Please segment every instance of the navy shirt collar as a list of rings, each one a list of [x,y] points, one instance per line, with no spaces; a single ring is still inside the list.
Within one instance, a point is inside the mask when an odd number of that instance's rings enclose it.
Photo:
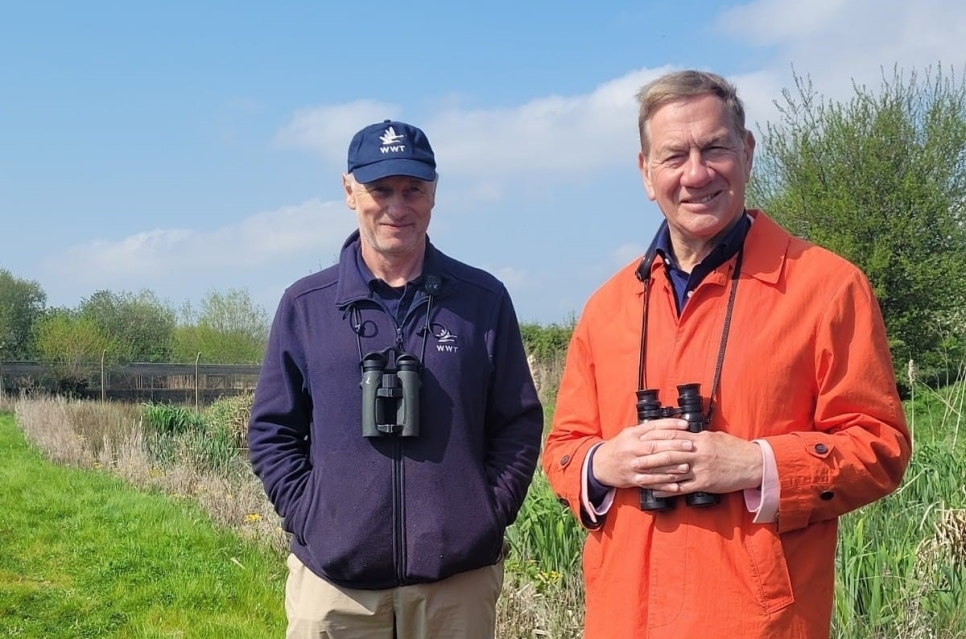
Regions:
[[[423,285],[427,272],[435,273],[438,269],[438,258],[427,237],[422,270],[420,274],[402,286],[394,287],[374,275],[362,257],[361,244],[361,236],[353,247],[353,261],[358,280],[367,284],[369,297],[381,303],[388,313],[396,319],[397,324],[402,324],[406,315],[413,304],[424,296]]]
[[[706,276],[736,254],[741,247],[752,222],[751,218],[745,211],[707,256],[689,273],[681,270],[671,248],[670,233],[667,228],[658,238],[656,252],[663,258],[669,278],[675,293],[678,313],[682,311],[689,295]]]
[[[375,296],[370,284],[375,278],[362,259],[360,243],[363,242],[357,229],[347,239],[343,245],[337,268],[337,284],[336,305],[342,308],[361,300],[373,299]],[[443,273],[447,258],[438,251],[427,236],[426,249],[423,264],[422,274],[413,281],[419,283],[419,291],[423,288],[422,283],[432,276],[440,283],[438,297],[448,295],[456,286],[455,280]]]

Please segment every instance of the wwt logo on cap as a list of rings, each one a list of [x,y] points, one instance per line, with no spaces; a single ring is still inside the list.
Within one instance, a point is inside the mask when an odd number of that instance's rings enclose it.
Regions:
[[[390,176],[405,176],[427,181],[433,181],[437,178],[434,152],[424,132],[416,127],[402,122],[387,120],[383,122],[370,125],[356,133],[349,145],[348,158],[348,172],[352,174],[359,183],[368,183]]]
[[[396,133],[394,127],[389,126],[380,138],[382,142],[382,152],[385,153],[392,151],[405,151],[405,146],[391,146],[402,140],[404,136]]]

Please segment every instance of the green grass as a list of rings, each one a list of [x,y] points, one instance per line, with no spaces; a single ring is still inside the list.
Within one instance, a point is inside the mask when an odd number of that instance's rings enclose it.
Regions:
[[[960,436],[965,385],[961,383],[937,391],[921,388],[916,398],[904,404],[914,438],[912,458],[900,488],[890,496],[844,516],[840,522],[837,561],[833,638],[857,638],[922,637],[952,639],[966,636],[966,517],[963,510],[966,506],[966,440]]]
[[[270,550],[245,542],[230,532],[215,530],[206,514],[193,504],[157,494],[140,492],[106,473],[61,467],[45,461],[24,441],[10,414],[0,414],[0,635],[6,637],[63,638],[236,638],[282,636],[285,624],[283,607],[284,565]]]
[[[240,492],[225,500],[225,484],[203,482],[200,473],[185,485],[165,485],[169,495],[139,491],[106,472],[72,469],[47,462],[24,441],[10,415],[0,414],[0,637],[257,637],[282,636],[284,566],[278,545],[249,546],[230,530],[215,531],[210,517],[227,524],[261,511],[266,525],[274,514]],[[961,383],[936,391],[920,386],[905,407],[914,433],[913,458],[901,487],[893,494],[843,517],[840,523],[832,634],[833,639],[957,639],[966,636],[966,437],[962,430],[966,385]],[[583,612],[580,548],[586,534],[568,511],[562,508],[539,470],[518,518],[508,532],[513,550],[507,562],[507,582],[497,610],[501,637],[540,637],[579,638]],[[155,455],[143,463],[143,474],[162,474],[177,462],[200,464],[198,469],[237,474],[235,458],[244,409],[208,412],[204,420],[157,408],[147,416],[145,443]],[[63,419],[84,446],[98,447],[118,435],[108,426],[132,421],[126,412],[110,418],[117,407],[50,402],[18,413],[26,432],[49,434],[51,425]],[[63,441],[47,442],[57,459],[74,459],[57,451],[78,445],[66,434]],[[209,488],[218,506],[233,506],[217,518],[210,499],[200,500]],[[99,463],[95,450],[77,463]]]

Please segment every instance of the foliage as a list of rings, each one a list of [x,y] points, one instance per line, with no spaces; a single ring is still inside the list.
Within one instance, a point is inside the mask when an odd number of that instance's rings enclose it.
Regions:
[[[244,447],[247,430],[247,415],[251,405],[250,395],[219,399],[202,413],[184,406],[165,404],[145,404],[143,408],[145,424],[151,435],[146,442],[149,448],[159,461],[166,464],[178,463],[185,458],[190,465],[225,475],[238,466],[244,465],[237,452]],[[244,409],[246,417],[243,421],[239,413]]]
[[[533,323],[521,323],[520,328],[525,350],[527,351],[533,377],[541,400],[544,404],[545,412],[545,423],[549,423],[552,415],[549,407],[554,403],[569,344],[576,321],[574,317],[565,325],[551,324],[547,326]]]
[[[964,352],[962,314],[966,293],[966,207],[966,84],[938,70],[905,76],[898,70],[876,91],[856,85],[852,99],[844,103],[823,100],[808,80],[796,76],[796,92],[784,91],[779,122],[767,125],[759,147],[761,155],[748,198],[794,233],[846,257],[866,272],[882,308],[895,361],[903,367],[914,355],[925,376],[934,375],[950,361],[960,362]],[[949,325],[959,312],[959,326]]]
[[[841,518],[836,571],[836,595],[833,621],[834,637],[960,637],[966,635],[966,614],[960,604],[966,595],[966,491],[961,478],[966,477],[966,440],[959,437],[966,384],[960,382],[938,392],[920,384],[914,386],[925,394],[905,404],[914,436],[913,455],[902,486],[892,495]]]
[[[172,358],[175,362],[193,362],[200,356],[200,362],[226,364],[256,364],[261,362],[265,348],[265,342],[257,342],[244,335],[221,332],[206,326],[178,326],[174,331]]]
[[[139,363],[194,362],[199,354],[206,363],[233,364],[258,364],[262,359],[267,341],[270,318],[267,312],[253,301],[247,290],[231,289],[226,293],[209,292],[196,309],[187,301],[178,314],[150,290],[145,289],[136,294],[101,290],[82,300],[77,308],[46,309],[46,295],[37,283],[17,278],[0,268],[0,360],[31,360],[36,358],[66,366],[68,362],[99,362],[103,353],[108,363]],[[78,379],[70,370],[65,370],[64,380]],[[77,337],[77,344],[70,344],[69,336]]]
[[[232,364],[259,363],[262,359],[267,341],[269,319],[266,311],[254,303],[247,291],[233,289],[224,294],[210,292],[202,301],[199,309],[195,310],[190,304],[185,304],[181,311],[181,325],[175,329],[173,355],[175,361],[194,361],[199,352],[205,361]]]
[[[235,447],[242,448],[247,447],[247,433],[250,414],[253,401],[253,393],[246,393],[238,395],[224,397],[217,400],[207,407],[205,413],[211,422],[218,425],[220,429],[229,434]]]
[[[74,315],[65,311],[56,311],[37,322],[36,333],[37,352],[40,360],[50,365],[57,379],[57,388],[62,391],[76,390],[87,386],[92,375],[96,373],[95,364],[104,352],[109,351],[112,347],[111,341],[92,320]]]
[[[165,404],[145,404],[143,408],[145,426],[154,433],[162,435],[182,435],[193,430],[205,430],[205,420],[204,416],[184,406]]]
[[[520,323],[521,334],[526,351],[536,357],[538,361],[550,361],[563,356],[566,352],[575,326],[575,319],[564,325],[560,325],[555,323],[545,326],[535,323]]]
[[[542,471],[538,469],[529,490],[528,495],[514,524],[509,527],[507,535],[512,551],[511,559],[540,586],[550,585],[565,575],[580,571],[579,560],[580,554],[586,532],[578,523],[570,511],[559,503]]]
[[[28,360],[34,356],[33,332],[34,323],[45,313],[46,295],[37,282],[16,278],[6,269],[0,269],[0,359],[13,360]]]
[[[115,293],[102,289],[82,301],[77,310],[78,317],[93,323],[111,341],[111,349],[108,355],[109,361],[121,363],[146,362],[170,362],[175,321],[175,312],[157,298],[153,292],[144,289],[139,294]]]

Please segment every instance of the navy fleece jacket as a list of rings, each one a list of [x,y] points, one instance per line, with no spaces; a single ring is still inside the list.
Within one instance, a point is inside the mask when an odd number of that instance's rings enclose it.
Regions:
[[[420,291],[400,324],[386,310],[356,266],[360,239],[356,232],[345,243],[338,265],[301,279],[286,290],[278,306],[257,385],[249,428],[249,449],[253,468],[292,537],[291,550],[310,570],[333,583],[358,589],[378,589],[433,581],[495,563],[499,559],[505,528],[514,521],[534,473],[542,434],[542,411],[528,368],[515,313],[505,287],[491,275],[447,257],[427,242],[422,281],[436,281],[435,296]],[[421,357],[426,339],[420,392],[420,433],[418,437],[363,437],[360,354],[392,347]]]

